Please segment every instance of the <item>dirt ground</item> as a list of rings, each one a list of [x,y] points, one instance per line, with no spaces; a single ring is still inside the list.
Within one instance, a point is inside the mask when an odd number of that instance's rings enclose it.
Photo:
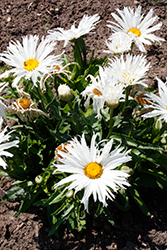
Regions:
[[[137,249],[156,250],[167,249],[167,192],[160,190],[144,190],[142,198],[146,201],[148,207],[151,213],[151,217],[145,217],[133,203],[131,210],[125,213],[119,211],[113,206],[113,214],[116,221],[116,228],[112,227],[104,218],[99,218],[86,230],[80,233],[76,230],[70,234],[66,232],[66,229],[62,228],[59,239],[47,236],[49,228],[46,211],[44,209],[33,207],[25,213],[21,214],[18,218],[14,218],[20,202],[5,202],[0,201],[0,250],[38,250],[81,249],[85,250],[92,249],[104,249],[133,250]],[[163,0],[144,0],[146,1],[120,0],[72,0],[68,1],[64,0],[4,0],[0,2],[0,52],[4,51],[8,45],[10,40],[16,39],[21,41],[21,37],[28,34],[37,34],[41,37],[47,34],[47,30],[59,27],[69,29],[74,21],[79,22],[84,14],[92,15],[97,13],[101,16],[101,21],[96,27],[95,32],[86,36],[86,44],[90,47],[90,51],[95,50],[95,54],[98,58],[108,55],[102,52],[106,49],[105,41],[111,34],[111,30],[106,26],[107,20],[112,20],[111,12],[115,12],[116,8],[123,9],[124,6],[136,7],[140,4],[143,8],[143,10],[146,14],[152,7],[162,24],[162,29],[156,32],[156,35],[167,40],[167,1]],[[156,76],[165,81],[167,75],[166,71],[167,67],[167,44],[165,40],[161,45],[157,43],[148,48],[146,56],[152,67],[149,72],[149,76],[148,85],[156,87],[156,82],[154,78]],[[0,197],[9,189],[11,182],[9,178],[4,178],[0,187]],[[60,43],[57,48],[57,54],[62,53],[62,44]],[[66,52],[70,57],[71,51],[70,45],[66,47]],[[136,53],[139,51],[135,48]]]

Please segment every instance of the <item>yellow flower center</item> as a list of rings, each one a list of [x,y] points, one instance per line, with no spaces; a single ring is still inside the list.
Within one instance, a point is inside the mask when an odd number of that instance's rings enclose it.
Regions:
[[[133,78],[132,77],[130,78],[130,74],[129,73],[126,73],[122,74],[122,77],[126,78],[126,79],[130,81],[128,82],[131,83],[133,82],[131,81],[134,80],[132,81],[135,81],[135,77],[133,75]],[[124,82],[124,86],[125,85],[128,83]],[[128,79],[131,79],[133,80],[131,80]]]
[[[54,70],[60,70],[60,68],[57,64],[55,67],[54,65]]]
[[[139,29],[135,28],[130,28],[132,29],[129,29],[128,33],[133,32],[131,33],[135,34],[135,37],[140,37],[141,35],[141,33]]]
[[[102,94],[99,90],[95,88],[94,90],[93,88],[93,91],[94,95],[101,96]]]
[[[121,77],[124,77],[128,79],[129,79],[129,73],[125,73],[121,75],[123,76]]]
[[[39,63],[38,60],[34,59],[29,59],[27,60],[23,63],[24,67],[26,70],[31,71],[35,69],[37,66],[38,68]]]
[[[31,103],[31,101],[29,99],[25,98],[21,98],[16,101],[17,105],[23,107],[21,108],[26,109],[30,107]]]
[[[95,162],[90,162],[92,163],[87,164],[85,168],[84,167],[84,171],[85,175],[91,179],[95,179],[100,178],[101,174],[102,176],[103,171],[102,166]]]

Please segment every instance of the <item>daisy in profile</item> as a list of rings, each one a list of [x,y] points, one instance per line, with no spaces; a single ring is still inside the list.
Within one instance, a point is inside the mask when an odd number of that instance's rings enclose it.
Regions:
[[[40,44],[39,42],[39,38],[36,34],[35,36],[31,35],[29,37],[27,36],[23,37],[23,45],[18,41],[14,42],[14,41],[10,42],[8,47],[7,50],[2,53],[0,53],[0,59],[8,65],[12,67],[13,68],[7,72],[12,73],[16,76],[16,77],[13,82],[13,87],[17,87],[18,84],[21,78],[30,79],[32,80],[33,84],[33,86],[37,86],[38,78],[39,77],[40,79],[44,73],[45,75],[48,71],[48,66],[52,65],[53,63],[57,58],[53,55],[49,55],[54,49],[55,43],[53,42],[49,42],[47,38],[42,37]],[[0,78],[3,78],[6,72],[0,75]]]
[[[91,98],[93,101],[93,113],[97,113],[96,117],[100,120],[102,117],[100,111],[102,111],[103,113],[104,104],[108,104],[106,105],[111,108],[115,108],[119,103],[120,99],[124,97],[123,93],[124,89],[124,85],[118,84],[118,83],[117,79],[113,77],[111,68],[109,67],[99,67],[99,74],[96,78],[91,75],[88,76],[91,78],[91,82],[81,94],[82,94],[84,98],[88,98],[87,99],[85,103],[85,107],[88,109],[89,108],[90,100]]]
[[[75,23],[73,24],[69,30],[65,30],[62,28],[57,28],[53,30],[49,30],[48,33],[49,33],[48,38],[53,41],[65,41],[64,43],[64,47],[70,42],[74,40],[79,38],[88,33],[93,29],[94,29],[96,24],[99,22],[100,16],[97,15],[99,14],[96,14],[92,16],[84,15],[78,26],[79,27],[75,27]]]
[[[102,95],[105,101],[105,102],[109,108],[113,108],[117,107],[121,99],[124,99],[124,86],[121,84],[115,84],[115,78],[112,76],[110,76],[110,80],[109,84],[105,84],[103,88],[102,89]]]
[[[146,87],[148,87],[147,84],[144,83],[143,79],[150,67],[150,66],[151,65],[147,64],[147,60],[141,55],[133,56],[129,54],[128,54],[125,59],[123,55],[122,54],[120,58],[115,57],[114,59],[110,59],[110,65],[112,69],[112,73],[115,79],[117,79],[119,83],[123,84],[125,86],[124,87],[136,85],[134,84],[141,84]]]
[[[24,92],[22,92],[22,97],[21,97],[14,102],[13,102],[9,108],[9,109],[12,114],[16,114],[22,121],[28,123],[28,122],[32,122],[33,120],[41,115],[48,116],[47,114],[42,111],[43,110],[38,109],[38,107],[37,103],[33,102],[33,101],[30,97],[30,95]]]
[[[86,109],[88,109],[90,104],[90,101],[92,98],[93,102],[93,108],[92,112],[97,114],[96,118],[97,117],[100,120],[102,117],[100,113],[100,110],[103,108],[105,100],[102,94],[102,85],[101,80],[99,75],[96,77],[94,77],[91,75],[88,76],[91,78],[91,82],[86,88],[83,92],[81,92],[82,95],[86,100],[84,105]],[[102,72],[101,70],[100,72]]]
[[[55,185],[55,189],[62,185],[69,183],[68,187],[65,187],[69,190],[74,189],[76,194],[79,190],[84,190],[83,196],[81,201],[84,205],[86,211],[88,212],[89,199],[92,194],[95,203],[97,200],[103,204],[103,206],[107,206],[107,199],[113,200],[115,197],[114,193],[116,193],[120,187],[124,189],[130,185],[127,179],[129,175],[123,171],[116,169],[121,165],[131,160],[131,156],[127,154],[131,151],[122,151],[125,149],[122,147],[117,147],[111,151],[113,140],[109,140],[103,148],[99,149],[100,144],[102,141],[96,145],[97,134],[93,134],[89,148],[87,144],[83,133],[80,142],[76,137],[70,142],[70,146],[66,145],[66,149],[67,149],[69,153],[64,152],[60,149],[59,154],[62,158],[59,159],[62,164],[53,164],[56,168],[55,172],[57,171],[69,173],[70,175],[60,181]]]
[[[148,101],[148,104],[145,104],[145,108],[151,108],[152,110],[152,111],[147,113],[142,116],[143,118],[147,118],[158,117],[157,121],[156,122],[156,128],[159,120],[163,120],[163,121],[167,122],[167,80],[166,83],[162,82],[160,79],[156,78],[158,82],[158,84],[159,96],[155,94],[151,93],[149,93],[145,96],[147,96],[146,100]]]
[[[153,32],[160,29],[162,24],[161,22],[153,26],[152,26],[154,22],[158,20],[158,16],[155,15],[153,18],[153,12],[152,8],[144,18],[144,16],[141,12],[141,6],[137,6],[139,7],[135,10],[127,7],[124,7],[123,11],[117,9],[118,15],[114,13],[110,13],[113,17],[117,22],[117,23],[109,21],[108,22],[112,24],[106,25],[113,30],[115,33],[120,32],[127,34],[131,37],[138,47],[142,52],[146,52],[144,45],[151,45],[152,43],[157,41],[158,42],[163,41],[165,40],[159,37],[158,37],[151,33]]]
[[[0,135],[0,166],[2,166],[5,170],[7,166],[7,165],[5,161],[3,160],[2,156],[11,157],[13,156],[13,154],[5,150],[10,148],[13,147],[18,147],[19,140],[16,140],[8,142],[10,140],[12,131],[8,133],[6,133],[7,131],[7,127],[6,127],[2,130],[1,131],[2,127],[3,120],[1,116],[0,119],[0,132],[1,130]]]
[[[107,41],[105,42],[108,48],[108,50],[104,50],[105,53],[111,53],[115,55],[118,55],[124,53],[126,51],[130,51],[131,47],[132,40],[130,36],[127,36],[127,34],[124,34],[120,32],[116,32],[118,33],[113,33],[111,37],[109,39],[110,41],[105,40]]]

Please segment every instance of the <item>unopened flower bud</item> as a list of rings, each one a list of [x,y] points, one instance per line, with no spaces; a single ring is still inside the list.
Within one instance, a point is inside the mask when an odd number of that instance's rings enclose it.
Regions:
[[[35,181],[38,185],[39,184],[41,183],[43,179],[41,175],[39,175],[35,177]]]
[[[73,96],[73,92],[68,85],[64,84],[61,84],[58,88],[58,94],[61,100],[66,101],[67,101],[67,102],[71,100]]]
[[[69,190],[66,194],[67,199],[68,198],[71,198],[73,196],[74,192],[73,190]]]
[[[127,173],[128,175],[130,173],[131,169],[132,168],[127,167],[129,166],[123,165],[121,168],[121,170]]]

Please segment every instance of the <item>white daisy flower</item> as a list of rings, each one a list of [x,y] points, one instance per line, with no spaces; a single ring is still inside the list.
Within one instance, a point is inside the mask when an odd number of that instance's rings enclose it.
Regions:
[[[41,77],[48,72],[49,66],[53,64],[57,58],[57,57],[53,55],[48,55],[54,50],[54,46],[57,44],[53,42],[49,42],[47,38],[42,37],[41,41],[38,45],[39,37],[35,35],[35,36],[30,35],[29,37],[27,36],[23,37],[23,47],[19,41],[14,42],[14,41],[10,42],[8,47],[7,50],[0,54],[0,60],[13,67],[12,69],[7,72],[12,73],[16,76],[16,77],[13,82],[13,87],[16,87],[21,78],[30,79],[32,79],[33,83],[33,86],[37,86],[38,77],[42,78]],[[0,75],[0,78],[3,78],[5,73]]]
[[[0,166],[2,166],[5,170],[7,165],[6,163],[3,159],[2,156],[11,157],[13,156],[13,154],[5,150],[10,148],[13,147],[18,147],[19,140],[15,140],[10,142],[6,142],[11,138],[11,135],[9,135],[13,132],[12,131],[8,133],[6,133],[7,131],[7,127],[6,127],[1,131],[3,120],[1,116],[0,119],[0,132],[1,130],[0,135]]]
[[[102,117],[99,111],[103,111],[103,108],[105,103],[110,107],[115,107],[118,105],[121,98],[125,96],[123,94],[124,86],[120,84],[118,84],[117,78],[116,80],[112,74],[112,71],[110,67],[99,67],[99,74],[96,78],[91,75],[88,76],[91,78],[92,83],[87,86],[85,90],[81,93],[85,99],[87,96],[87,99],[85,103],[85,107],[88,109],[89,108],[90,100],[91,98],[93,101],[93,113],[97,113],[96,117],[100,120]]]
[[[150,64],[147,64],[147,60],[141,55],[133,56],[129,54],[128,54],[124,61],[124,57],[122,54],[120,58],[115,57],[115,59],[110,59],[111,62],[110,65],[112,69],[112,73],[115,79],[117,79],[119,83],[124,84],[124,87],[126,87],[130,85],[132,86],[136,84],[141,84],[146,87],[149,87],[143,81],[143,79],[150,67]]]
[[[131,156],[128,156],[129,151],[122,152],[124,148],[119,146],[112,150],[113,140],[107,142],[103,149],[99,149],[99,146],[102,141],[96,145],[97,134],[93,135],[91,140],[90,149],[87,145],[84,134],[83,134],[81,138],[81,142],[80,143],[76,137],[70,142],[70,146],[67,145],[66,148],[69,153],[66,153],[62,151],[59,151],[59,154],[62,158],[59,159],[62,164],[53,164],[57,168],[55,171],[65,172],[71,174],[65,178],[60,181],[55,185],[55,189],[60,186],[69,183],[68,190],[75,189],[75,194],[80,190],[84,189],[84,193],[81,201],[84,205],[86,211],[88,212],[89,197],[93,194],[93,198],[95,202],[98,200],[103,203],[103,206],[107,206],[107,199],[113,200],[115,197],[114,192],[117,192],[119,188],[124,188],[130,185],[126,179],[130,176],[123,171],[116,169],[121,165],[131,160]]]
[[[49,33],[48,38],[51,40],[61,41],[65,41],[64,46],[65,47],[68,43],[68,42],[83,36],[84,35],[88,33],[93,29],[94,29],[96,24],[99,23],[100,16],[97,15],[99,14],[96,14],[92,16],[84,15],[77,28],[75,27],[75,23],[73,24],[69,30],[65,30],[62,28],[57,28],[53,30],[49,30],[48,33]]]
[[[102,94],[102,87],[101,82],[99,76],[96,77],[96,78],[91,75],[88,76],[91,78],[92,83],[88,85],[84,91],[80,93],[82,94],[82,95],[85,99],[87,98],[84,105],[86,109],[88,109],[90,104],[90,101],[92,98],[93,102],[93,108],[92,112],[97,114],[96,118],[97,117],[100,120],[102,117],[100,113],[100,110],[103,108],[105,100]]]
[[[113,108],[117,107],[121,99],[125,99],[123,98],[125,97],[123,91],[124,93],[124,86],[121,84],[115,84],[115,80],[112,75],[111,77],[110,75],[110,80],[109,84],[106,84],[102,89],[102,95],[108,107]]]
[[[159,96],[155,94],[151,93],[145,94],[147,96],[146,101],[151,104],[145,104],[145,108],[151,108],[152,110],[152,111],[147,113],[142,116],[143,118],[147,118],[158,117],[157,121],[156,122],[156,128],[158,124],[159,119],[160,120],[164,120],[163,121],[167,122],[167,78],[165,83],[163,82],[158,78],[156,78],[158,82],[158,84]]]
[[[114,13],[110,13],[113,17],[118,23],[113,22],[109,21],[111,24],[106,26],[110,27],[114,32],[121,32],[127,34],[131,36],[138,47],[142,52],[146,52],[144,45],[150,45],[157,40],[160,44],[160,41],[164,41],[165,40],[159,37],[158,37],[151,33],[153,32],[160,29],[162,24],[161,22],[153,26],[152,26],[154,22],[158,20],[158,16],[156,16],[152,17],[153,13],[153,12],[152,8],[144,18],[144,16],[141,12],[141,6],[138,6],[138,7],[135,11],[129,7],[124,7],[123,11],[117,9],[119,16]]]
[[[115,33],[108,39],[112,41],[110,42],[106,40],[106,42],[105,42],[109,50],[104,50],[103,52],[107,53],[111,53],[115,55],[120,54],[121,54],[126,51],[130,51],[131,47],[132,40],[131,37],[126,34],[120,33],[122,32],[118,32],[116,33]]]

